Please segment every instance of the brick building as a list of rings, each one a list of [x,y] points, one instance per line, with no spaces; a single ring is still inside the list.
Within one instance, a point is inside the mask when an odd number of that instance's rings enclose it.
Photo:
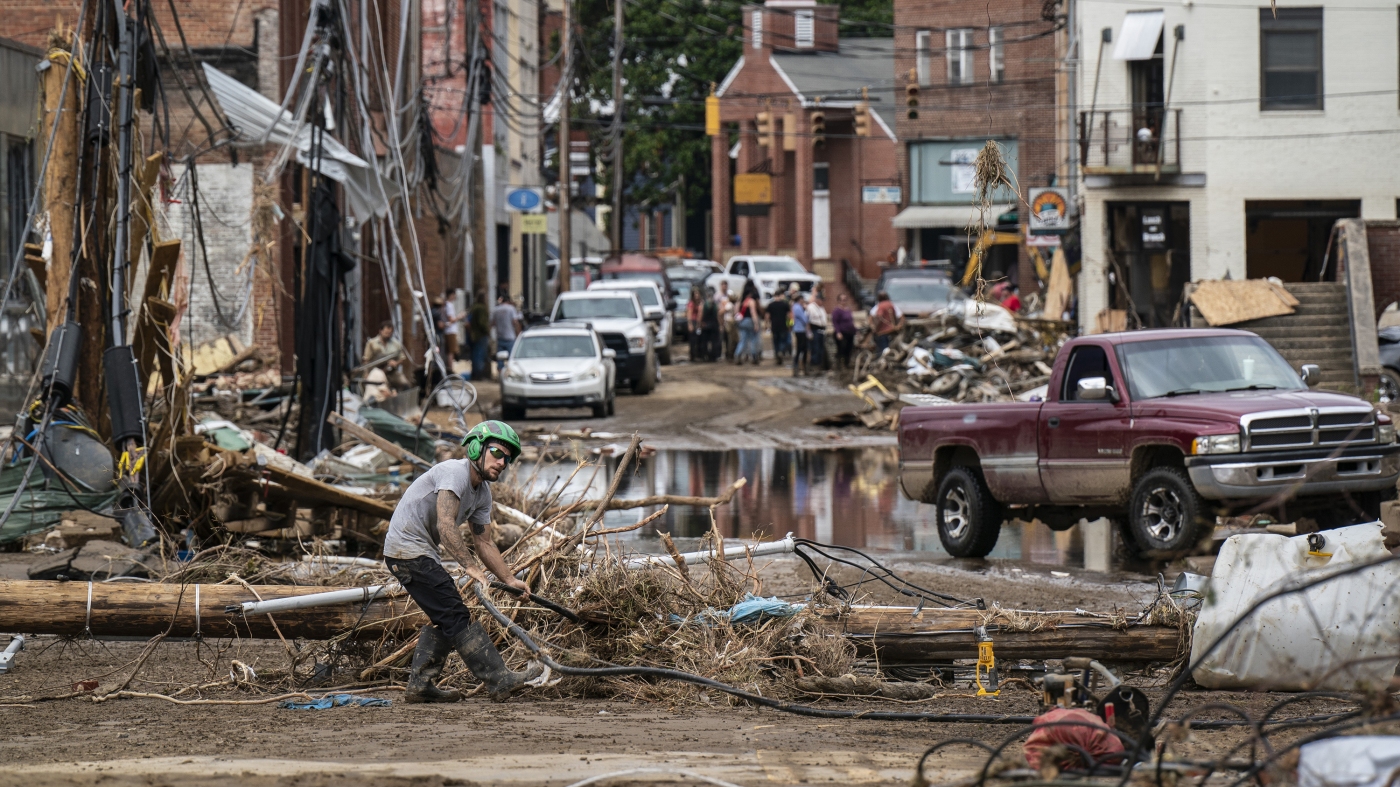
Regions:
[[[1021,232],[1028,188],[1055,186],[1060,157],[1057,153],[1057,22],[1043,18],[1040,0],[999,0],[949,3],[944,0],[894,0],[894,79],[903,99],[909,86],[917,86],[916,119],[902,101],[896,116],[899,167],[904,179],[904,204],[894,223],[900,230],[900,242],[914,260],[949,259],[956,266],[968,260],[968,227],[984,223],[1012,233]],[[998,189],[984,218],[974,209],[973,160],[989,139],[998,143],[1017,189]],[[1032,290],[1037,282],[1026,251],[1018,245],[995,246],[983,265],[987,280],[1004,277]]]
[[[801,0],[771,0],[763,6],[749,5],[742,8],[744,53],[718,88],[721,132],[712,138],[713,250],[719,259],[750,252],[791,254],[829,281],[844,277],[843,261],[862,278],[873,278],[900,241],[890,223],[896,208],[893,190],[899,183],[892,83],[894,40],[838,37],[838,8]],[[736,205],[734,185],[737,175],[770,175],[771,204]],[[855,116],[868,110],[868,121],[858,135]],[[771,133],[760,134],[760,122],[772,125]]]

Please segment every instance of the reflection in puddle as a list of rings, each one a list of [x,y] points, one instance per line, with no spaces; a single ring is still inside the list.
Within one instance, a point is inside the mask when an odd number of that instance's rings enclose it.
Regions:
[[[780,537],[787,533],[825,543],[886,551],[918,553],[930,557],[948,557],[937,536],[933,506],[908,500],[898,486],[898,449],[894,447],[821,450],[740,449],[725,451],[662,451],[642,460],[640,469],[624,478],[616,497],[622,499],[664,494],[714,497],[741,476],[749,480],[730,504],[715,510],[715,522],[726,537]],[[1041,525],[1005,525],[991,558],[1022,560],[1048,565],[1083,566],[1084,550],[1078,527],[1058,534]],[[676,537],[696,538],[710,528],[709,512],[699,507],[674,507],[654,525]],[[589,497],[602,497],[620,457],[605,457],[606,468],[593,475],[582,471],[561,499],[568,501],[587,491]],[[571,462],[540,466],[534,482],[541,489],[562,483],[574,469]],[[604,521],[609,528],[636,522],[640,511],[610,511]],[[656,537],[649,532],[637,534],[636,548],[651,552]],[[529,478],[536,468],[524,462],[517,470],[521,478]]]

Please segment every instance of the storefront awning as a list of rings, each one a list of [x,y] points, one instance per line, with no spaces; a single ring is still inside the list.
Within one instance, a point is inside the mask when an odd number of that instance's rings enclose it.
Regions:
[[[1119,31],[1112,58],[1119,60],[1147,60],[1153,57],[1164,26],[1164,11],[1157,10],[1135,11],[1126,13]]]
[[[1007,204],[991,205],[984,216],[979,216],[977,205],[933,206],[917,205],[908,207],[895,216],[892,221],[894,227],[903,229],[936,228],[943,227],[961,229],[971,226],[978,226],[984,219],[988,226],[995,225],[997,217],[1014,209],[1015,205]]]

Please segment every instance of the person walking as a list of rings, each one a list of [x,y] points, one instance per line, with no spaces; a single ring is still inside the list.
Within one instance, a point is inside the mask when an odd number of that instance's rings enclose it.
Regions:
[[[528,601],[529,585],[514,577],[491,537],[492,494],[490,485],[521,453],[521,443],[515,430],[501,421],[485,421],[470,430],[463,441],[467,458],[439,462],[413,482],[395,507],[384,542],[385,565],[430,621],[420,630],[404,697],[407,703],[454,702],[463,698],[460,692],[435,686],[449,655],[454,649],[494,701],[503,701],[543,673],[543,666],[533,660],[524,671],[510,671],[485,629],[473,619],[453,578],[442,566],[442,548],[465,568],[473,562],[457,523],[469,523],[476,554],[486,569]],[[484,581],[476,569],[467,569],[479,581]]]
[[[791,312],[791,305],[783,291],[779,290],[765,309],[766,318],[772,339],[775,361],[775,365],[782,365],[790,352],[790,332],[788,323]]]
[[[737,354],[739,339],[737,311],[738,307],[738,299],[736,294],[731,293],[721,302],[723,327],[725,339],[725,350],[726,358],[731,362],[737,362]]]
[[[837,364],[842,370],[850,368],[855,336],[855,326],[852,312],[849,307],[849,299],[846,293],[838,293],[836,305],[831,314],[832,327],[835,337]]]
[[[760,316],[758,308],[759,297],[755,285],[750,281],[745,284],[736,314],[736,323],[740,336],[739,346],[736,355],[736,363],[742,364],[747,359],[751,359],[755,366],[761,361],[761,348],[758,337],[758,328]]]
[[[791,310],[793,322],[792,331],[794,342],[793,365],[793,376],[806,375],[809,355],[810,328],[805,307],[800,294],[794,294]]]
[[[489,308],[485,289],[481,289],[476,292],[471,306],[468,311],[467,329],[471,348],[471,380],[491,380],[491,372],[488,358],[491,324]]]
[[[728,359],[733,357],[734,346],[730,343],[728,313],[731,305],[728,281],[719,281],[718,290],[714,295],[714,300],[719,314],[721,347],[721,357]]]
[[[1022,307],[1022,302],[1019,296],[1019,286],[1013,282],[1007,286],[1003,300],[1001,300],[1000,305],[1013,313],[1019,313]]]
[[[516,339],[522,328],[522,316],[507,296],[501,294],[498,298],[498,303],[491,313],[492,326],[495,330],[497,343],[497,352],[510,352],[513,348]],[[504,370],[504,362],[497,361],[498,371]]]
[[[721,315],[720,308],[714,296],[712,288],[707,288],[707,292],[703,302],[700,320],[701,348],[701,357],[706,361],[715,363],[722,355],[721,337],[720,339]]]
[[[904,317],[890,300],[887,292],[882,290],[877,295],[877,302],[871,313],[871,324],[875,334],[875,339],[878,352],[882,354],[889,347],[892,337],[904,327]]]
[[[814,370],[825,371],[829,369],[828,354],[826,350],[826,337],[830,322],[829,317],[823,305],[823,297],[820,291],[814,290],[808,297],[807,314],[811,337],[809,345],[811,364]]]
[[[702,322],[705,300],[698,284],[691,287],[689,296],[686,306],[686,323],[689,341],[690,356],[691,362],[698,362],[703,355],[702,342]]]

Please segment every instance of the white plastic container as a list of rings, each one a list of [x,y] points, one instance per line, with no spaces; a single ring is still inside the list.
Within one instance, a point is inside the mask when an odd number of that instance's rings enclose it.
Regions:
[[[1298,773],[1298,787],[1385,787],[1393,781],[1393,775],[1400,766],[1400,736],[1344,736],[1317,741],[1301,746]]]
[[[1266,688],[1275,690],[1358,689],[1386,686],[1396,671],[1400,650],[1400,562],[1391,562],[1268,601],[1226,637],[1223,643],[1192,674],[1196,682],[1204,688]],[[1309,537],[1254,534],[1232,536],[1225,541],[1215,565],[1193,633],[1192,664],[1261,596],[1353,566],[1388,557],[1379,522],[1321,532],[1326,544],[1317,551],[1331,556],[1310,555]]]

